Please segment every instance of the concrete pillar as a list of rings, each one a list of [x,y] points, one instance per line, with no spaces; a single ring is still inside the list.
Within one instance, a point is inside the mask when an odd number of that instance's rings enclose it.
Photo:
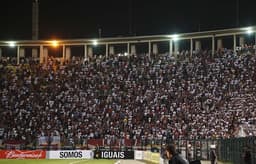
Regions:
[[[40,45],[39,56],[40,60],[40,64],[44,63],[45,62],[44,59],[44,49],[43,45]]]
[[[255,35],[255,40],[254,44],[255,50],[255,55],[256,53],[256,32]]]
[[[2,49],[0,47],[0,60],[2,57]]]
[[[87,61],[88,59],[88,55],[87,52],[88,54],[87,48],[87,44],[84,44],[84,57]]]
[[[202,48],[201,41],[197,41],[199,40],[195,41],[195,49],[196,51],[200,51]]]
[[[130,43],[127,43],[127,51],[129,57],[130,55]]]
[[[33,48],[32,51],[32,58],[38,58],[38,52],[37,48]]]
[[[65,51],[65,56],[64,61],[70,61],[71,59],[71,48],[70,47],[66,47],[65,49],[66,53]]]
[[[19,53],[19,57],[21,58],[25,58],[25,49],[24,48],[20,48]]]
[[[169,43],[169,53],[171,57],[173,54],[173,40],[170,40]]]
[[[254,45],[256,45],[256,33],[255,31],[254,38]]]
[[[158,54],[158,46],[155,42],[153,45],[153,54]]]
[[[87,57],[91,59],[92,57],[93,59],[93,48],[92,47],[88,47],[88,56]]]
[[[46,64],[48,61],[48,49],[49,48],[45,47],[43,49],[43,60]]]
[[[236,39],[236,35],[233,35],[233,51],[236,52],[236,46],[237,48]]]
[[[135,45],[131,45],[131,53],[132,55],[136,54],[136,46]]]
[[[20,63],[20,46],[17,46],[17,65],[21,64]]]
[[[114,55],[115,54],[114,47],[115,46],[109,46],[109,53],[110,55]]]
[[[149,40],[148,47],[148,52],[150,56],[151,53],[151,42]]]
[[[175,41],[174,44],[174,52],[176,58],[179,52],[179,45],[178,41]]]
[[[219,50],[223,48],[223,44],[222,39],[218,39],[217,42],[217,50]]]
[[[61,62],[63,65],[65,61],[66,51],[65,45],[63,45],[62,48],[62,60]]]
[[[190,55],[192,58],[193,52],[193,39],[191,37],[190,42]]]
[[[242,47],[244,47],[245,41],[244,43],[244,38],[245,37],[241,36],[239,38],[239,45]]]
[[[106,58],[108,58],[109,54],[109,47],[107,43],[106,45]]]
[[[213,35],[212,40],[212,57],[214,57],[215,49],[215,37]]]

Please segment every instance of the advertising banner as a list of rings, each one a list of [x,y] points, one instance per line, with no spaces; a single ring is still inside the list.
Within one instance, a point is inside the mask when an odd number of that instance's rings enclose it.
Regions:
[[[99,159],[134,159],[134,151],[95,151],[94,154],[94,158]]]
[[[159,163],[160,159],[160,154],[158,153],[153,153],[149,151],[145,151],[144,150],[143,155],[144,160],[149,161],[153,163]]]
[[[1,150],[0,153],[0,158],[3,159],[45,159],[46,157],[46,151],[40,150],[30,150],[32,151],[24,150],[25,151],[21,150]]]
[[[138,160],[143,160],[144,159],[143,156],[143,151],[135,151],[135,159]]]
[[[48,158],[51,159],[92,159],[93,157],[93,151],[89,150],[65,150],[61,151],[62,150],[58,151],[48,151]]]

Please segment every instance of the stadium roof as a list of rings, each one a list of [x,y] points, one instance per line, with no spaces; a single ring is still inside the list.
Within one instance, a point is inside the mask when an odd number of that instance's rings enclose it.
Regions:
[[[145,36],[123,37],[101,38],[91,38],[71,39],[57,40],[59,45],[93,45],[93,42],[97,41],[97,44],[112,44],[133,43],[153,42],[168,41],[177,37],[181,40],[186,39],[198,39],[203,38],[220,37],[236,35],[240,35],[248,33],[252,33],[256,32],[256,26],[251,26],[249,27],[237,28],[218,30],[199,32],[189,33],[185,33],[169,35],[155,35]],[[11,43],[14,43],[19,46],[31,46],[48,45],[52,44],[52,40],[22,40],[12,41],[8,40],[10,41],[0,41],[0,46],[7,46]]]

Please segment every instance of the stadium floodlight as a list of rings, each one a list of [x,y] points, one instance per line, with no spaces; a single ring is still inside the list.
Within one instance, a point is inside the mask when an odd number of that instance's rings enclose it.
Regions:
[[[51,42],[52,46],[54,47],[58,47],[59,44],[58,41],[54,40],[52,41]]]
[[[96,46],[98,45],[98,41],[97,40],[93,40],[93,45]]]
[[[250,27],[246,28],[246,33],[250,35],[251,34],[254,32],[252,28],[253,27]]]
[[[179,35],[175,34],[171,36],[171,37],[174,42],[179,40]]]
[[[9,41],[11,42],[7,42],[10,48],[11,47],[12,48],[16,46],[16,43],[13,41]]]
[[[247,34],[249,34],[249,35],[253,33],[253,30],[249,29],[248,31],[247,29]]]

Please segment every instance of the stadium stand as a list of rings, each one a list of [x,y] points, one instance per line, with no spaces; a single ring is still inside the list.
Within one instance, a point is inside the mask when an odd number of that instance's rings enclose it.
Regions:
[[[164,140],[173,139],[196,139],[219,138],[228,138],[237,136],[241,127],[246,135],[255,135],[255,128],[251,128],[256,120],[255,102],[256,84],[256,55],[244,50],[240,55],[228,50],[218,51],[213,59],[207,52],[198,52],[190,59],[183,52],[180,60],[174,60],[168,55],[147,55],[119,56],[98,59],[88,63],[83,63],[75,59],[63,65],[53,59],[42,65],[28,61],[24,64],[10,67],[6,61],[1,60],[0,69],[0,111],[1,117],[0,124],[2,141],[11,145],[14,142],[44,146],[50,145],[56,149],[60,144],[73,146],[86,144],[99,145],[137,145],[152,139]]]

